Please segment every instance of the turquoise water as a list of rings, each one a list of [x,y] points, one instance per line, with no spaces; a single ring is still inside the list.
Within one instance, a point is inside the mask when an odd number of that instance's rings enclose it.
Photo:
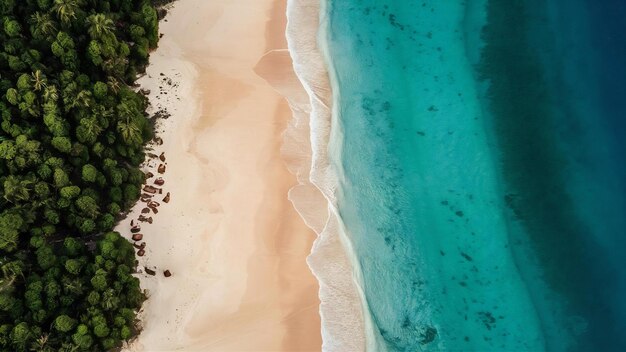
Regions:
[[[335,101],[331,154],[340,177],[338,206],[362,272],[362,285],[374,328],[373,338],[379,350],[402,351],[452,350],[459,351],[626,350],[626,342],[621,335],[626,322],[626,274],[619,270],[626,252],[624,135],[626,114],[626,36],[624,2],[571,0],[476,0],[458,1],[326,0],[323,45],[328,54]]]

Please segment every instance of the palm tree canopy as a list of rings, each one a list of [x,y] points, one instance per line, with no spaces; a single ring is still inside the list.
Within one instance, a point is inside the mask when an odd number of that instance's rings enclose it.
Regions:
[[[88,32],[92,39],[104,39],[108,37],[113,33],[114,27],[114,21],[102,14],[95,14],[87,17],[87,23],[89,27]]]
[[[107,80],[107,86],[115,93],[119,92],[121,88],[119,81],[116,78],[109,76]]]
[[[15,203],[15,202],[28,200],[30,196],[30,192],[29,188],[33,181],[22,180],[24,181],[19,180],[16,176],[10,175],[12,176],[8,176],[4,182],[4,197],[7,201]]]
[[[119,121],[117,125],[118,130],[122,136],[123,140],[130,145],[139,145],[143,142],[140,128],[137,125],[134,121],[130,120],[124,121]]]
[[[37,38],[42,38],[46,36],[51,36],[55,35],[57,30],[54,22],[48,13],[43,13],[37,12],[32,15],[30,19],[31,29],[33,36]]]
[[[57,101],[59,96],[58,93],[56,86],[52,85],[48,86],[45,86],[43,94],[44,101],[48,102],[51,101]]]
[[[81,106],[86,108],[91,106],[92,104],[92,94],[91,92],[86,90],[82,90],[82,91],[78,93],[75,99],[75,103],[77,106]]]
[[[41,90],[46,88],[47,86],[47,81],[46,76],[39,70],[37,70],[31,74],[31,83],[35,91],[41,91]]]
[[[55,0],[53,8],[60,20],[64,23],[68,24],[71,20],[76,18],[76,14],[79,9],[81,4],[81,0]]]

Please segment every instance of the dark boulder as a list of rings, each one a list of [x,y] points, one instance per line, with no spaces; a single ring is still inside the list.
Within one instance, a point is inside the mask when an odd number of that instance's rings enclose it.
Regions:
[[[145,186],[144,186],[143,190],[148,193],[152,194],[156,194],[158,191],[158,189],[152,186],[147,185]]]

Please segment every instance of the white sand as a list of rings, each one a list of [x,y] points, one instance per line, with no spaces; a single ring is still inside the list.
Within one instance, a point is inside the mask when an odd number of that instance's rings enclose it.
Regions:
[[[165,153],[167,159],[164,192],[171,192],[171,203],[161,205],[152,225],[142,225],[147,254],[140,259],[140,268],[146,266],[157,271],[156,276],[138,275],[150,296],[140,314],[145,328],[130,350],[161,351],[180,350],[222,351],[321,350],[318,285],[305,262],[315,236],[304,224],[287,199],[288,190],[298,182],[288,171],[280,151],[282,135],[292,115],[287,103],[254,69],[271,82],[297,82],[288,76],[291,62],[279,53],[287,47],[284,38],[284,0],[179,0],[161,25],[162,38],[158,49],[152,54],[147,76],[140,80],[141,86],[151,90],[150,100],[155,111],[165,108],[173,115],[161,123],[164,145],[155,147],[155,154]],[[141,202],[117,229],[129,236],[129,223],[144,206]],[[268,55],[256,66],[264,55],[275,48],[278,58]],[[154,170],[159,160],[147,163],[146,170]],[[173,276],[166,279],[162,273],[167,268]],[[172,79],[172,87],[162,81]]]

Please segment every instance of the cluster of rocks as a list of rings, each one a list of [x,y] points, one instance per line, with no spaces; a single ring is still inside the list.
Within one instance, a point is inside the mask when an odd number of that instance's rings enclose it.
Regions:
[[[163,109],[154,113],[153,118],[154,119],[168,119],[171,115],[167,110]]]
[[[130,225],[131,237],[134,242],[133,246],[137,249],[137,255],[141,257],[145,255],[146,242],[144,241],[144,234],[141,233],[141,223],[145,223],[152,224],[154,220],[151,214],[157,214],[162,203],[169,203],[171,197],[170,192],[164,193],[162,188],[165,184],[165,180],[161,175],[165,174],[166,170],[166,158],[164,152],[159,155],[148,153],[148,156],[153,159],[158,159],[158,166],[156,170],[157,175],[151,172],[145,172],[145,182],[140,197],[140,201],[146,204],[136,219],[131,220]],[[145,272],[150,275],[155,275],[156,271],[145,267]],[[163,271],[164,277],[169,277],[173,274],[168,270]],[[157,144],[162,144],[162,140],[158,139]]]

